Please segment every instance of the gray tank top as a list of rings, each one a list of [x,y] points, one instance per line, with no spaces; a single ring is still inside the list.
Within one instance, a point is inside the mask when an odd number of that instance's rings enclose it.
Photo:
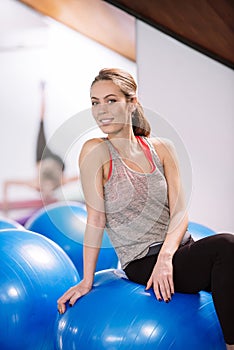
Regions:
[[[104,139],[109,149],[111,160],[111,173],[109,178],[104,187],[104,191],[106,218],[106,229],[110,239],[116,251],[123,269],[133,260],[144,257],[148,252],[150,245],[163,241],[168,229],[170,218],[168,199],[167,185],[162,164],[153,146],[147,138],[141,137],[141,143],[145,144],[144,149],[147,148],[152,159],[154,166],[153,170],[149,173],[142,173],[132,170],[124,163],[119,154],[112,144],[108,139]]]

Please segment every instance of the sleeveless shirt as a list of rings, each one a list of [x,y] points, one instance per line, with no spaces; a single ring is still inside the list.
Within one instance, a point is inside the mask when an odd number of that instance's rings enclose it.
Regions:
[[[144,173],[138,172],[128,167],[121,158],[117,150],[108,139],[104,139],[108,147],[110,153],[111,167],[111,174],[104,187],[104,192],[106,219],[106,230],[119,258],[121,265],[123,269],[133,260],[144,257],[148,251],[151,244],[163,242],[168,229],[170,218],[168,199],[167,183],[164,174],[164,170],[159,158],[153,146],[148,138],[144,137],[138,137],[139,144],[143,144],[143,149],[146,155],[145,147],[149,152],[153,166],[151,173]]]

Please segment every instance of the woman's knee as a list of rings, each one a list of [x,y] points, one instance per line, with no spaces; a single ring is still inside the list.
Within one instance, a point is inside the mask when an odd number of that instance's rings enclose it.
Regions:
[[[221,233],[214,236],[215,237],[216,237],[217,246],[219,250],[225,257],[230,258],[234,261],[234,234],[228,233]]]

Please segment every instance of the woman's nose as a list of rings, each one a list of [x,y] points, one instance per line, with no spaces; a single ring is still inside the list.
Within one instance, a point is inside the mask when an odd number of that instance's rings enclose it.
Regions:
[[[108,105],[105,103],[100,103],[97,107],[97,111],[99,115],[104,114],[108,112]]]

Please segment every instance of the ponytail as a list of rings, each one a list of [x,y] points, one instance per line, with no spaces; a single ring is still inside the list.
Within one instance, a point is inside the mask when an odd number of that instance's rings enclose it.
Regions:
[[[149,123],[145,116],[144,111],[140,103],[138,102],[137,101],[136,108],[132,114],[132,124],[133,132],[135,136],[142,136],[149,137],[151,130],[150,124]]]

